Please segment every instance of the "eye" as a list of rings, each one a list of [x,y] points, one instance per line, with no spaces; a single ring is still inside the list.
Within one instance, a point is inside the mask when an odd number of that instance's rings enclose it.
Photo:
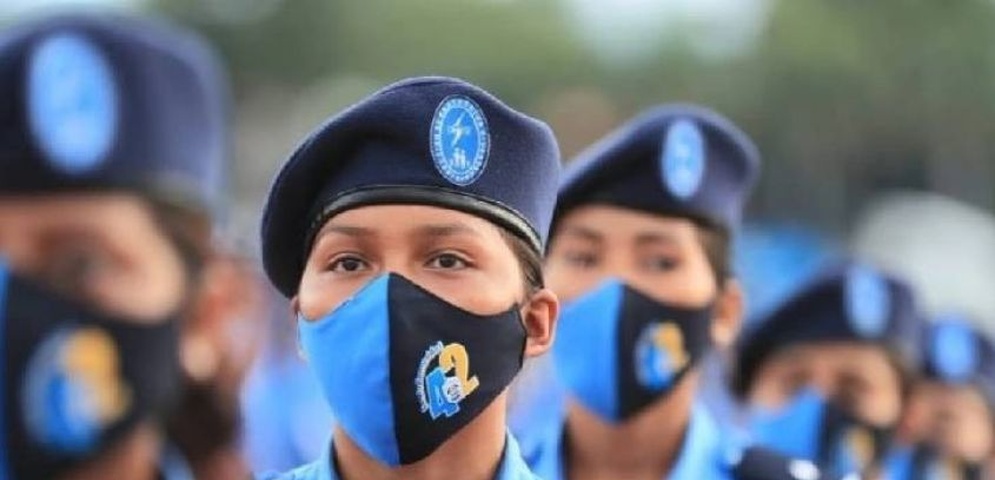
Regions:
[[[110,273],[114,265],[111,254],[98,247],[82,244],[58,248],[49,253],[48,262],[45,266],[43,275],[47,281],[57,289],[67,294],[80,295],[84,294]]]
[[[430,259],[427,266],[432,269],[449,270],[455,270],[467,268],[469,266],[469,262],[455,254],[449,253],[444,253],[435,256]]]
[[[562,256],[568,264],[577,268],[588,269],[595,267],[598,263],[598,258],[594,253],[588,252],[567,252]]]
[[[861,377],[852,374],[850,375],[846,375],[840,380],[841,390],[841,395],[849,402],[854,403],[861,398],[871,394],[871,385]]]
[[[677,268],[679,264],[678,260],[669,256],[653,256],[643,260],[641,263],[643,268],[648,271],[655,272],[666,272],[671,271]]]
[[[369,264],[364,260],[356,256],[341,256],[332,261],[329,265],[328,270],[338,273],[352,273],[367,269],[369,268]]]

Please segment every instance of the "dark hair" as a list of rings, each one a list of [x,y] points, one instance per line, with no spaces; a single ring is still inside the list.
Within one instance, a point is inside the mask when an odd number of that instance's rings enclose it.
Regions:
[[[717,284],[721,289],[725,281],[732,276],[731,257],[732,257],[731,238],[728,229],[716,225],[710,222],[699,220],[693,220],[697,228],[697,236],[706,256]]]
[[[537,252],[522,238],[514,234],[503,228],[498,228],[501,236],[512,251],[519,263],[520,269],[522,270],[524,291],[526,298],[538,290],[544,288],[544,280],[542,272],[542,256]]]
[[[153,200],[150,204],[152,213],[158,226],[176,249],[185,267],[192,288],[199,280],[204,267],[212,252],[211,237],[211,222],[208,216],[180,207],[165,202]]]

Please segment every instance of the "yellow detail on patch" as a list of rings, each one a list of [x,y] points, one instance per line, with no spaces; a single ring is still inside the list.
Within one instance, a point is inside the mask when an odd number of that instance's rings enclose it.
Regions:
[[[465,347],[459,343],[454,342],[445,346],[439,356],[439,366],[444,374],[448,374],[451,370],[455,369],[455,378],[457,378],[460,384],[460,399],[464,398],[469,395],[479,387],[479,379],[475,376],[469,377],[469,357]]]
[[[963,480],[962,470],[960,469],[957,461],[952,458],[948,457],[944,459],[942,469],[944,473],[942,478],[950,480]]]
[[[108,332],[95,328],[84,328],[72,333],[62,350],[60,359],[65,370],[74,380],[85,386],[99,420],[105,424],[120,418],[129,407],[132,399],[132,391],[121,381],[120,360],[116,347]]]
[[[667,353],[667,357],[672,364],[671,371],[676,371],[682,368],[688,363],[689,359],[685,347],[685,343],[682,331],[675,325],[671,323],[664,323],[658,328],[654,334],[653,343],[656,348]]]
[[[863,471],[869,467],[874,459],[875,445],[875,441],[873,437],[869,432],[862,428],[851,428],[847,434],[845,440],[846,444],[854,455],[856,461],[858,462],[859,470]]]

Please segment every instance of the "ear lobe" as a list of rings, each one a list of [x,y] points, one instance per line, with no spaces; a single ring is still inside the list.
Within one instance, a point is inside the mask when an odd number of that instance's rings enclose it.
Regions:
[[[734,279],[726,279],[717,299],[711,333],[714,344],[721,349],[727,349],[733,344],[738,335],[741,325],[745,307],[744,294],[738,281]]]
[[[549,351],[553,344],[559,313],[559,301],[556,295],[549,289],[541,289],[532,295],[525,307],[522,315],[527,337],[526,339],[525,354],[526,358],[539,356]]]

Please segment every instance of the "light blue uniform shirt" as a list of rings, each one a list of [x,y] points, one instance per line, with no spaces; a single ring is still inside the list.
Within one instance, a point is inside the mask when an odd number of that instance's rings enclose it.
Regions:
[[[321,457],[316,461],[281,474],[264,474],[256,477],[260,480],[339,480],[340,478],[334,467],[334,443],[329,441],[328,447],[324,449]],[[506,436],[506,441],[504,451],[495,480],[539,480],[539,478],[532,474],[522,457],[517,442],[509,432]]]
[[[689,425],[677,462],[667,479],[672,480],[699,480],[703,479],[718,480],[733,479],[732,470],[738,460],[738,455],[746,445],[740,441],[744,436],[722,431],[711,414],[704,405],[696,404],[693,408]],[[536,474],[547,480],[566,480],[563,445],[565,417],[561,417],[559,422],[551,422],[551,427],[544,428],[537,450],[530,453],[528,460]]]

